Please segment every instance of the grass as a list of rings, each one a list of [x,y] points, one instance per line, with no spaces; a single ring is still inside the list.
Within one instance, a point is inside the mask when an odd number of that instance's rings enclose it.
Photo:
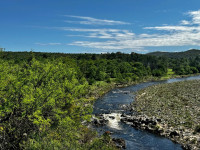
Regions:
[[[165,80],[171,78],[175,73],[175,71],[174,73],[172,69],[168,69],[168,71],[166,75],[166,76],[161,77],[161,80]]]

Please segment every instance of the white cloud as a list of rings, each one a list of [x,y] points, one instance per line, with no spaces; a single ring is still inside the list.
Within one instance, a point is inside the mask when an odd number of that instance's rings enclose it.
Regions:
[[[164,47],[177,46],[200,46],[200,11],[191,11],[187,13],[191,17],[190,21],[186,20],[182,20],[176,25],[166,25],[149,27],[145,27],[143,31],[151,30],[154,32],[151,34],[144,33],[136,34],[129,30],[109,28],[79,28],[61,27],[55,28],[62,30],[70,32],[78,32],[78,35],[73,35],[69,34],[68,36],[80,36],[85,37],[85,40],[83,41],[78,40],[71,43],[69,45],[79,46],[83,47],[99,49],[104,50],[119,50],[123,51],[125,50],[144,51],[148,47],[161,47],[166,46]],[[82,24],[105,24],[114,25],[124,23],[120,21],[105,20],[97,19],[89,17],[69,16],[75,18],[83,19],[87,22],[82,22]]]
[[[77,23],[87,25],[126,25],[131,23],[120,21],[110,20],[102,19],[98,19],[90,17],[80,16],[68,15],[64,15],[67,17],[73,18],[82,19],[82,21],[70,21],[68,20],[64,22],[73,23]]]
[[[129,39],[133,39],[135,35],[135,34],[127,30],[113,29],[91,29],[75,28],[59,28],[66,31],[86,32],[86,34],[82,35],[78,35],[79,36],[87,37],[92,38],[107,39],[124,40]],[[69,36],[73,36],[73,35],[69,35]],[[76,35],[74,35],[74,36],[78,36]]]
[[[191,23],[191,22],[186,20],[182,20],[181,23],[181,25],[190,25]]]
[[[196,11],[189,11],[188,13],[192,18],[192,22],[193,24],[197,24],[200,25],[200,10]]]
[[[75,28],[63,27],[59,27],[56,29],[59,29],[69,31],[85,32],[102,32],[100,31],[104,32],[102,31],[111,32],[117,32],[121,30],[117,29],[91,29],[79,28]]]
[[[130,45],[129,41],[123,41],[125,42],[119,41],[112,41],[98,42],[82,41],[77,41],[72,43],[69,45],[79,46],[93,48],[104,50],[123,50],[127,49],[132,50],[141,51],[143,50],[140,50],[144,48],[139,46]]]
[[[45,46],[55,46],[53,45],[57,46],[55,45],[61,45],[61,43],[35,43],[36,45]]]
[[[157,26],[155,27],[146,27],[143,29],[150,29],[159,30],[174,31],[180,31],[184,32],[189,31],[191,32],[196,31],[200,31],[200,26],[194,27],[196,26]]]

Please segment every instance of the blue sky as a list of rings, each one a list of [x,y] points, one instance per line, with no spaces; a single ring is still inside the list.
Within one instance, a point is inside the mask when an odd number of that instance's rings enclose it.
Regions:
[[[172,52],[179,51],[184,51],[193,48],[200,49],[200,0],[0,0],[0,47],[6,48],[7,51],[28,51],[32,50],[38,52],[52,52],[75,53],[98,53],[115,52],[119,51],[127,53],[133,52],[142,53],[146,53],[156,51],[168,51]]]

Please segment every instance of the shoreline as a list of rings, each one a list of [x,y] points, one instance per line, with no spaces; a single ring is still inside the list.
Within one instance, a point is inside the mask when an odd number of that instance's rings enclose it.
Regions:
[[[196,146],[196,139],[200,136],[199,134],[195,135],[193,135],[191,130],[186,129],[182,128],[174,128],[170,126],[165,122],[161,121],[163,120],[159,118],[154,117],[156,116],[150,117],[148,117],[148,116],[144,114],[139,114],[141,115],[123,115],[121,121],[132,126],[133,127],[137,129],[146,131],[160,136],[163,137],[170,139],[172,142],[180,144],[183,149],[186,150],[197,150],[200,148]]]
[[[132,110],[132,116],[126,116],[121,120],[124,122],[130,124],[135,128],[148,131],[167,138],[171,140],[176,143],[179,143],[183,149],[190,150],[200,150],[200,130],[198,129],[200,122],[198,115],[200,110],[199,105],[199,100],[198,98],[200,93],[199,88],[200,81],[189,80],[191,81],[186,81],[164,84],[156,85],[149,88],[143,89],[138,92],[134,101],[131,106]]]

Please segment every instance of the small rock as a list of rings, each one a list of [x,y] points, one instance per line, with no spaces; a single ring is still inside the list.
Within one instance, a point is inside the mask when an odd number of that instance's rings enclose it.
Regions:
[[[179,133],[177,131],[173,131],[168,135],[171,137],[179,136]]]
[[[125,140],[121,138],[113,138],[112,141],[114,141],[117,147],[120,148],[126,149],[126,147]]]
[[[109,118],[114,119],[116,118],[113,116],[109,116]]]

